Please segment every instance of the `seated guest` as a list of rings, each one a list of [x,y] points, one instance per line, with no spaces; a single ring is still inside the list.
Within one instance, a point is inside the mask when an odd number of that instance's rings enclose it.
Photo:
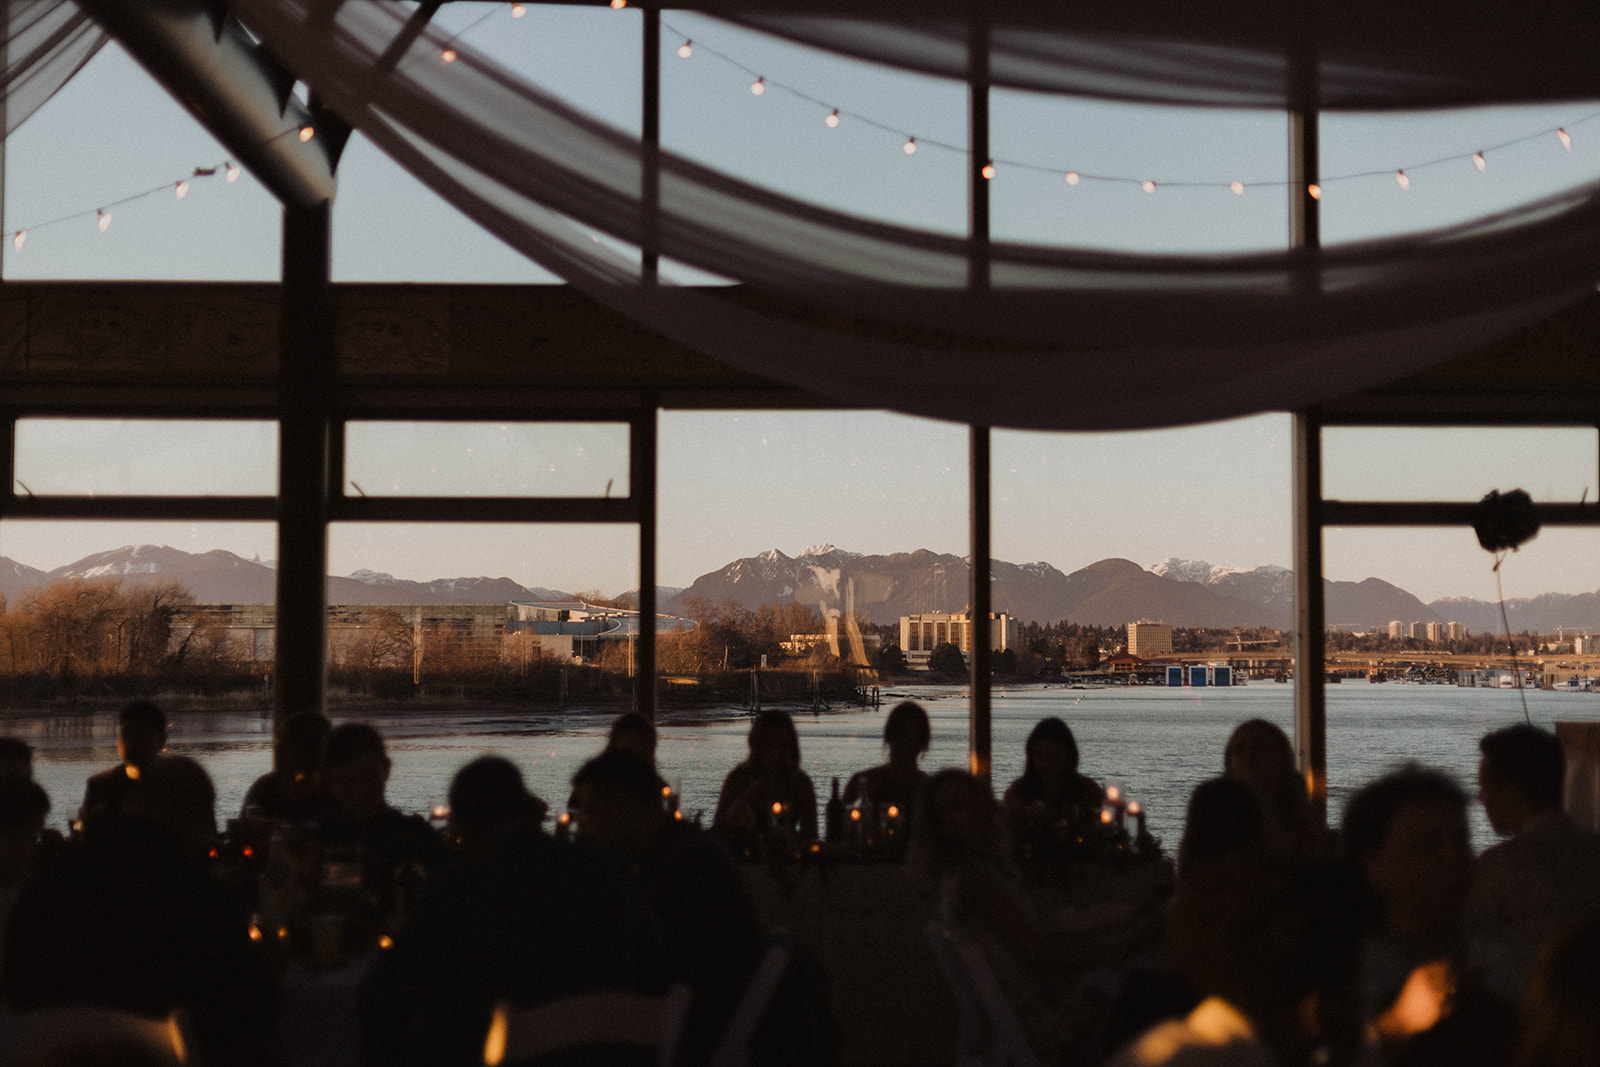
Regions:
[[[626,871],[608,858],[555,841],[529,817],[527,803],[467,805],[476,847],[463,863],[437,875],[386,953],[379,955],[362,984],[359,1014],[363,1062],[374,1067],[451,1067],[482,1064],[484,1043],[494,1005],[503,1000],[522,1008],[564,996],[610,990],[658,993],[664,990],[657,930],[646,903]],[[452,798],[473,792],[470,778],[484,774],[484,762],[474,760],[469,781],[452,784]]]
[[[480,856],[492,836],[505,826],[526,821],[537,826],[548,810],[548,805],[527,789],[520,771],[509,759],[486,754],[466,764],[454,776],[449,791],[449,829],[464,855],[469,858]]]
[[[118,752],[121,763],[117,766],[91,776],[88,780],[80,815],[85,825],[102,814],[120,814],[122,801],[130,782],[137,778],[141,769],[164,749],[167,737],[166,717],[155,704],[145,701],[136,701],[125,706],[119,714]]]
[[[1519,996],[1542,945],[1581,920],[1600,910],[1600,838],[1579,828],[1561,809],[1566,758],[1559,740],[1550,731],[1520,723],[1488,734],[1480,740],[1479,793],[1492,828],[1508,839],[1487,849],[1480,857],[1467,906],[1468,928],[1495,948],[1507,968],[1508,996]]]
[[[1056,923],[1066,915],[1053,915],[1049,920],[1037,910],[1012,861],[1000,811],[987,784],[961,769],[945,769],[932,774],[917,807],[910,839],[909,867],[933,901],[935,914],[954,936],[978,945],[989,958],[1010,1001],[1022,1019],[1034,1048],[1048,1059],[1057,1059],[1068,1043],[1082,1037],[1081,1009],[1068,998],[1079,976],[1088,968],[1126,956],[1133,937],[1142,932],[1145,919],[1131,908],[1108,907],[1097,925]]]
[[[630,754],[654,768],[656,764],[656,755],[658,736],[656,728],[649,718],[637,711],[630,711],[620,716],[612,723],[608,733],[606,751],[622,751]]]
[[[1078,774],[1078,743],[1069,726],[1058,718],[1043,718],[1027,737],[1021,777],[1007,786],[1001,802],[1013,827],[1028,819],[1074,822],[1099,810],[1104,794],[1095,779]]]
[[[1367,893],[1367,933],[1363,947],[1363,983],[1367,1015],[1384,1042],[1385,1060],[1391,1063],[1503,1064],[1509,1059],[1515,1022],[1509,1004],[1486,989],[1468,949],[1462,920],[1473,873],[1463,791],[1444,773],[1409,765],[1362,787],[1348,803],[1341,826],[1347,862]]]
[[[268,1064],[273,1062],[274,987],[246,933],[246,925],[221,887],[194,858],[208,825],[214,827],[214,794],[203,768],[182,756],[148,759],[123,796],[122,814],[103,815],[92,832],[28,881],[14,910],[0,978],[11,1006],[21,1011],[77,1005],[99,1006],[159,1018],[181,1009],[191,1020],[199,1059],[215,1064]]]
[[[441,867],[447,855],[444,843],[421,816],[403,814],[386,803],[386,784],[392,767],[380,734],[367,723],[344,723],[330,730],[323,746],[323,767],[333,808],[318,825],[325,859],[345,849],[358,855],[365,888],[375,896],[380,914],[388,915],[410,903],[397,894],[397,884],[415,880]]]
[[[713,825],[733,846],[743,847],[765,831],[786,838],[797,834],[803,844],[817,839],[817,803],[811,779],[801,770],[801,758],[797,732],[790,716],[782,711],[766,711],[754,718],[748,740],[750,756],[727,774],[720,793]],[[774,805],[781,805],[781,812],[774,813]]]
[[[1224,776],[1244,783],[1255,796],[1261,810],[1268,843],[1277,854],[1287,859],[1312,859],[1322,854],[1324,834],[1319,828],[1310,803],[1304,780],[1298,772],[1292,745],[1282,729],[1265,719],[1252,719],[1240,724],[1229,737],[1224,751]]]
[[[0,958],[3,958],[7,922],[19,896],[38,859],[40,838],[50,806],[50,800],[42,787],[28,779],[0,776]]]
[[[1261,809],[1253,792],[1241,782],[1224,776],[1203,782],[1191,794],[1177,856],[1180,877],[1190,869],[1211,860],[1245,850],[1261,850],[1267,847]]]
[[[763,949],[764,936],[747,893],[727,853],[709,834],[667,814],[651,767],[626,752],[610,750],[584,764],[572,781],[579,811],[579,840],[622,854],[637,874],[639,884],[659,924],[669,978],[687,984],[693,993],[682,1061],[705,1062],[713,1053]]]
[[[327,814],[333,805],[322,777],[321,750],[332,725],[319,711],[302,711],[286,719],[274,747],[274,768],[259,777],[247,790],[240,815],[282,822],[311,822]]]
[[[28,780],[32,779],[32,762],[33,748],[21,739],[7,736],[0,736],[0,778],[18,778]]]
[[[849,780],[843,795],[844,804],[852,804],[862,799],[878,805],[897,805],[909,820],[913,813],[916,799],[929,776],[918,768],[918,761],[928,750],[932,738],[927,712],[915,702],[903,701],[893,708],[885,722],[883,738],[889,755],[888,763],[854,774]]]
[[[1174,954],[1203,999],[1185,1016],[1158,1024],[1111,1062],[1114,1067],[1169,1067],[1230,1064],[1251,1067],[1355,1063],[1363,1050],[1358,990],[1360,927],[1356,889],[1330,867],[1292,867],[1257,844],[1192,859],[1167,916]]]

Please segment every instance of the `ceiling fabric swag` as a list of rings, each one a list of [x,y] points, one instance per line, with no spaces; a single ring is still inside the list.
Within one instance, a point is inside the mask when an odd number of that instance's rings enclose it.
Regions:
[[[0,39],[3,43],[3,67],[0,71],[0,91],[3,95],[4,134],[10,135],[90,59],[106,41],[106,35],[70,0],[0,0]]]
[[[1065,429],[1153,427],[1308,406],[1415,371],[1494,338],[1584,295],[1600,275],[1600,186],[1590,186],[1450,230],[1329,249],[1313,259],[1291,252],[1208,256],[1151,256],[1004,243],[988,246],[991,286],[978,292],[967,288],[970,244],[959,238],[859,218],[777,194],[663,151],[653,246],[661,255],[739,282],[736,286],[692,289],[641,284],[634,250],[647,243],[640,143],[429,29],[413,41],[387,74],[374,68],[401,30],[411,9],[381,0],[344,4],[314,26],[311,0],[233,0],[234,10],[270,50],[342,117],[465,214],[597,300],[680,341],[758,374],[846,402],[1001,426]],[[448,43],[457,61],[437,62]]]

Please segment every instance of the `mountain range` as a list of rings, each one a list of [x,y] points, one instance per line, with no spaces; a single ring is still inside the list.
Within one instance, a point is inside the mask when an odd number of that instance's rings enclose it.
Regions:
[[[1067,575],[1048,563],[992,561],[993,608],[1027,621],[1115,625],[1146,618],[1189,627],[1291,627],[1293,573],[1278,565],[1246,569],[1171,558],[1146,567],[1125,559],[1104,559]],[[688,589],[658,588],[661,612],[686,615],[695,597],[717,604],[730,599],[746,608],[796,601],[825,609],[853,607],[876,623],[893,623],[903,614],[962,611],[968,602],[968,562],[962,557],[925,551],[866,556],[823,543],[792,557],[775,548],[698,577]],[[272,564],[221,550],[191,553],[166,546],[134,545],[98,553],[46,572],[0,556],[0,595],[12,602],[30,588],[66,577],[119,577],[129,582],[171,579],[186,585],[201,603],[254,603],[274,600],[276,574]],[[1500,629],[1499,605],[1461,597],[1427,602],[1380,578],[1355,582],[1325,581],[1328,626],[1359,631],[1387,625],[1388,621],[1459,622],[1474,632]],[[368,569],[326,579],[329,603],[490,603],[514,599],[567,600],[570,592],[523,585],[507,577],[458,577],[419,582]],[[1512,631],[1554,632],[1558,627],[1600,630],[1600,592],[1545,595],[1506,601]]]

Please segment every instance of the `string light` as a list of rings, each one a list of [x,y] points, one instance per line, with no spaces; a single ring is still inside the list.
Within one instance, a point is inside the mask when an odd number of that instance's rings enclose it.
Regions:
[[[1569,133],[1563,128],[1557,128],[1556,134],[1562,145],[1566,150],[1571,151],[1572,139]]]
[[[764,77],[758,77],[755,82],[750,85],[750,92],[754,95],[759,96],[764,94],[766,88]]]
[[[610,0],[610,6],[614,9],[619,10],[627,6],[627,0]]]
[[[189,191],[189,182],[185,180],[181,180],[175,184],[175,198],[181,201],[186,197]]]
[[[686,39],[684,43],[678,47],[677,52],[678,58],[687,59],[693,55],[692,41]]]
[[[232,184],[240,177],[241,169],[237,164],[230,160],[226,165],[226,175],[225,179],[227,183]]]
[[[1322,196],[1322,189],[1320,185],[1314,183],[1307,186],[1307,194],[1314,200],[1320,200]]]
[[[915,137],[913,136],[907,139],[903,146],[903,151],[907,156],[915,154],[917,147]]]
[[[1230,190],[1236,195],[1241,195],[1244,193],[1245,189],[1244,183],[1237,181],[1230,182]]]
[[[27,234],[27,230],[20,230],[14,235],[13,242],[14,249],[20,251],[26,242]]]
[[[1483,152],[1475,152],[1472,156],[1472,160],[1477,170],[1481,172],[1486,172],[1486,161]]]
[[[1395,179],[1397,183],[1402,190],[1409,190],[1410,186],[1410,180],[1405,171],[1402,169],[1396,171]]]
[[[524,5],[520,3],[513,3],[511,6],[511,16],[514,18],[521,18],[526,14],[526,9]]]
[[[831,128],[837,128],[840,123],[840,115],[838,109],[834,108],[824,119],[825,125]]]
[[[983,166],[980,172],[982,177],[987,180],[995,178],[996,170],[994,165],[991,160]]]
[[[102,209],[97,209],[97,224],[99,232],[105,232],[111,224],[112,218],[112,214]]]
[[[314,126],[306,125],[299,129],[298,137],[301,143],[309,142],[315,134]]]
[[[458,54],[454,48],[447,48],[442,51],[441,56],[442,61],[447,64],[452,63],[458,58]]]
[[[1152,180],[1145,180],[1142,184],[1142,188],[1145,193],[1154,193],[1156,190],[1156,183]]]
[[[1072,171],[1067,171],[1064,176],[1065,183],[1070,186],[1077,186],[1081,180],[1081,176],[1078,172]]]

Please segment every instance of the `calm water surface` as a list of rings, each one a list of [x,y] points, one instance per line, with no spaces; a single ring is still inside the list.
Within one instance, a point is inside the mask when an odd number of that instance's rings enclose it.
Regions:
[[[1021,772],[1024,738],[1037,720],[1054,714],[1068,721],[1080,744],[1083,772],[1101,780],[1116,778],[1147,807],[1150,831],[1175,848],[1188,795],[1196,784],[1220,771],[1223,745],[1234,725],[1251,717],[1266,718],[1292,731],[1291,687],[1266,683],[1225,689],[1128,688],[1085,690],[1033,686],[996,689],[993,704],[994,781],[1000,789]],[[1328,756],[1331,811],[1335,819],[1353,789],[1393,766],[1410,759],[1449,771],[1470,791],[1475,787],[1478,737],[1523,718],[1516,692],[1443,686],[1345,684],[1328,688]],[[403,810],[422,812],[443,801],[454,770],[481,753],[503,754],[521,766],[531,788],[560,810],[574,769],[599,750],[613,713],[421,712],[365,716],[386,735],[393,761],[389,800]],[[964,687],[914,686],[897,689],[881,711],[795,712],[806,769],[824,800],[831,780],[882,761],[882,719],[897,696],[915,697],[930,710],[934,737],[924,768],[966,765],[968,704]],[[49,824],[63,829],[77,812],[86,776],[115,762],[115,714],[4,715],[0,731],[22,737],[36,747],[35,775],[54,800]],[[217,785],[219,818],[235,815],[248,785],[270,766],[270,719],[248,711],[175,716],[168,749],[204,763]],[[748,719],[731,711],[684,718],[670,711],[661,725],[659,762],[663,775],[680,780],[685,811],[712,810],[722,778],[745,754]],[[1600,694],[1528,691],[1528,708],[1535,724],[1600,720]],[[1493,841],[1480,807],[1472,805],[1474,843],[1480,849]]]

